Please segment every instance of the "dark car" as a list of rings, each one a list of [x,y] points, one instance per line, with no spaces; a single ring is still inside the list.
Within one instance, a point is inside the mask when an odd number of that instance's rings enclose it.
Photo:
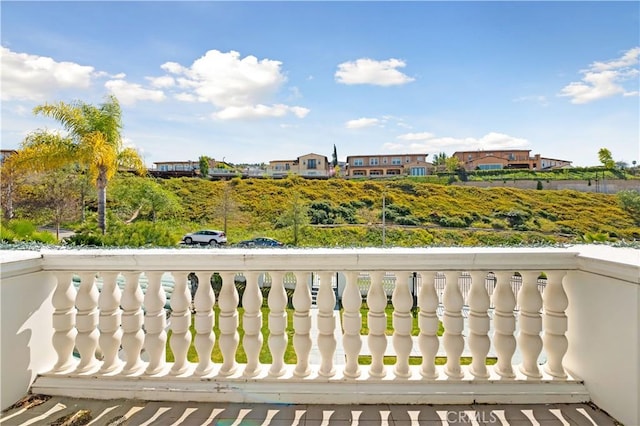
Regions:
[[[237,246],[242,247],[283,247],[284,243],[274,239],[265,237],[258,237],[256,238],[242,241],[237,244]]]

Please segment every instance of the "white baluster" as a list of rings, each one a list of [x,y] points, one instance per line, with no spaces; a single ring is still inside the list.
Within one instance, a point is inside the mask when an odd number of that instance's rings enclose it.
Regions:
[[[268,340],[269,349],[272,356],[272,364],[269,371],[269,375],[273,377],[280,377],[285,373],[284,362],[284,356],[288,340],[286,331],[287,323],[287,314],[285,310],[287,303],[287,295],[285,290],[283,281],[284,273],[279,271],[270,272],[271,282],[271,288],[268,295],[269,317],[268,321],[270,334]]]
[[[332,287],[332,272],[319,272],[320,282],[320,288],[317,296],[318,314],[317,318],[318,324],[318,345],[321,355],[322,360],[318,375],[325,377],[332,377],[335,373],[334,362],[333,358],[335,354],[337,343],[335,336],[336,321],[335,312],[336,297]]]
[[[528,271],[521,274],[523,281],[522,287],[518,293],[517,302],[520,307],[518,345],[522,355],[522,363],[520,366],[520,371],[529,378],[537,379],[542,377],[537,361],[542,348],[542,340],[540,336],[542,328],[542,323],[540,311],[542,307],[542,298],[538,289],[537,280],[539,273],[537,272]]]
[[[237,366],[235,359],[236,351],[239,343],[238,324],[238,306],[239,298],[237,290],[235,286],[235,272],[223,272],[219,274],[223,280],[218,302],[220,308],[219,319],[219,326],[220,332],[219,345],[221,353],[223,357],[223,363],[220,368],[219,374],[222,376],[229,376],[235,373]]]
[[[311,325],[311,319],[310,310],[312,301],[308,283],[310,278],[310,273],[295,272],[296,280],[296,285],[292,300],[295,311],[293,317],[294,334],[293,339],[293,345],[296,353],[297,363],[293,374],[298,377],[307,377],[310,373],[309,362],[309,358],[312,342],[310,335]]]
[[[77,331],[75,327],[76,311],[74,304],[76,295],[76,291],[72,281],[72,273],[68,272],[57,272],[55,276],[57,283],[55,290],[52,297],[52,303],[54,311],[52,318],[54,333],[52,339],[52,344],[56,352],[57,358],[57,362],[51,371],[55,373],[61,373],[70,370],[74,365],[73,352]]]
[[[260,373],[261,368],[259,357],[263,341],[261,332],[262,322],[262,317],[261,308],[263,300],[258,284],[258,279],[259,273],[255,272],[245,273],[246,285],[242,300],[244,310],[243,319],[244,336],[243,337],[243,345],[247,358],[247,362],[243,374],[246,377],[254,377]]]
[[[512,360],[516,347],[516,340],[514,336],[516,322],[514,312],[516,301],[511,284],[512,272],[495,272],[496,284],[492,298],[494,309],[493,321],[494,325],[493,343],[497,354],[497,363],[494,367],[494,371],[503,378],[507,379],[515,377],[512,365]]]
[[[418,298],[419,314],[418,318],[420,331],[418,342],[422,358],[422,363],[420,372],[422,377],[426,379],[436,379],[438,374],[435,368],[435,359],[439,346],[439,340],[437,335],[439,323],[437,315],[438,297],[435,287],[435,272],[420,272],[422,283]]]
[[[543,321],[543,342],[547,358],[545,370],[551,376],[562,379],[567,378],[567,374],[562,364],[563,359],[567,351],[568,346],[568,342],[565,334],[567,330],[567,318],[565,311],[568,305],[568,299],[563,287],[563,279],[566,273],[563,271],[552,271],[547,274],[547,283],[543,295],[544,312]]]
[[[361,315],[360,311],[362,303],[362,298],[357,281],[359,273],[352,271],[345,272],[346,282],[342,297],[343,313],[343,345],[345,352],[346,363],[344,371],[345,377],[352,378],[356,378],[360,376],[360,370],[358,362],[358,358],[362,345],[360,332],[362,325]]]
[[[215,320],[213,309],[215,302],[215,295],[211,286],[211,272],[199,271],[194,274],[199,282],[194,297],[194,307],[196,312],[194,320],[194,327],[195,331],[194,344],[199,360],[194,372],[196,376],[203,376],[208,374],[213,370],[214,365],[211,359],[213,349],[215,342],[215,335],[213,331]]]
[[[371,280],[367,297],[367,305],[369,310],[367,317],[369,331],[367,341],[372,359],[368,374],[372,377],[380,378],[386,376],[386,371],[384,365],[384,355],[387,345],[386,331],[387,325],[387,320],[385,310],[387,303],[387,297],[383,287],[383,279],[385,275],[385,271],[374,271],[369,273]]]
[[[136,272],[124,272],[123,276],[125,280],[125,284],[122,295],[121,306],[123,311],[122,316],[122,344],[125,364],[121,373],[127,375],[136,373],[144,366],[140,356],[144,340],[144,333],[142,328],[143,322],[143,312],[142,308],[143,294],[138,282],[140,273]]]
[[[169,343],[174,356],[174,363],[171,369],[171,374],[178,375],[185,373],[189,367],[189,363],[187,359],[188,350],[191,342],[191,333],[188,331],[191,323],[191,316],[190,307],[191,295],[187,285],[188,277],[188,272],[173,272],[174,288],[171,297],[170,305],[171,307],[171,322],[170,326],[172,331]]]
[[[91,272],[84,272],[80,274],[81,282],[76,297],[76,306],[77,310],[76,322],[76,326],[78,333],[76,339],[76,344],[80,357],[80,361],[75,372],[80,373],[84,373],[93,369],[98,365],[98,361],[95,355],[98,344],[99,332],[97,328],[98,322],[98,314],[97,303],[99,294],[95,282],[95,273]]]
[[[462,333],[464,326],[464,320],[461,313],[463,305],[463,297],[459,287],[458,280],[459,274],[456,272],[445,272],[446,282],[443,297],[444,310],[443,321],[444,328],[443,343],[447,357],[447,360],[444,371],[447,376],[452,379],[459,379],[463,378],[464,374],[461,369],[460,362],[460,357],[464,349],[464,340]]]
[[[104,374],[109,373],[120,367],[122,363],[118,357],[118,352],[120,347],[122,335],[121,324],[121,312],[120,308],[121,292],[117,285],[118,272],[106,272],[101,274],[103,281],[103,287],[98,298],[99,316],[99,345],[103,354],[103,363],[100,372]]]
[[[394,309],[393,316],[393,326],[394,330],[393,337],[393,346],[396,353],[396,362],[394,370],[396,377],[401,378],[407,378],[411,376],[409,365],[409,358],[412,348],[412,340],[411,335],[413,319],[411,313],[413,299],[409,289],[408,279],[412,279],[412,273],[396,273],[395,288],[392,295],[392,301]]]
[[[470,372],[475,378],[482,379],[488,378],[489,374],[486,367],[486,358],[490,348],[490,341],[488,334],[490,327],[490,320],[488,314],[488,310],[490,306],[490,299],[485,285],[486,277],[486,272],[472,271],[470,273],[472,280],[471,286],[468,297],[469,309],[469,346],[472,356],[472,363],[470,367]]]
[[[144,343],[144,348],[150,359],[144,374],[153,375],[162,372],[166,364],[166,343],[167,337],[165,329],[166,327],[166,315],[164,307],[166,302],[166,296],[164,290],[161,285],[162,272],[153,271],[145,273],[148,279],[148,286],[144,298],[145,316],[144,321],[144,325],[146,332]]]

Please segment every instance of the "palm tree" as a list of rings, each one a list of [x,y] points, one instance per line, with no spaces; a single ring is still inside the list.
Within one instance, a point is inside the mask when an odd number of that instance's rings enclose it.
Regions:
[[[50,117],[58,121],[67,132],[65,136],[45,130],[34,131],[26,137],[16,155],[15,161],[19,168],[24,170],[41,171],[54,170],[66,165],[75,165],[86,171],[96,186],[98,195],[98,225],[104,235],[106,231],[106,189],[109,181],[121,167],[134,169],[141,174],[145,169],[143,161],[134,148],[124,148],[121,136],[122,123],[121,118],[121,110],[118,100],[111,94],[102,105],[96,106],[79,101],[71,103],[44,104],[34,108],[34,114]]]

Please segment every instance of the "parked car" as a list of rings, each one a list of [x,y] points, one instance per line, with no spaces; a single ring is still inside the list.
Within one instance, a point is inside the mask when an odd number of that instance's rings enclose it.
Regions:
[[[245,240],[238,243],[237,246],[242,247],[283,247],[284,243],[274,239],[265,237],[258,237],[249,240]]]
[[[191,245],[192,244],[207,244],[213,246],[227,244],[227,238],[224,232],[217,230],[201,230],[196,232],[187,234],[183,236],[182,241],[185,244]]]

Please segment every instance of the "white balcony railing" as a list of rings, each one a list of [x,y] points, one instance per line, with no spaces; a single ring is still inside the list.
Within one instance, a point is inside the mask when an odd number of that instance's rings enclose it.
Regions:
[[[34,392],[80,397],[218,401],[258,401],[356,403],[510,403],[594,401],[613,416],[631,424],[638,424],[640,273],[640,250],[588,246],[563,249],[366,249],[252,250],[226,249],[6,252],[2,253],[2,408],[19,398],[30,386]],[[284,363],[289,333],[295,350],[295,364]],[[213,274],[218,274],[222,282],[218,297],[208,284]],[[263,296],[260,287],[268,283],[268,315],[262,317]],[[192,300],[188,277],[194,272],[200,284]],[[361,335],[363,299],[367,305],[367,335]],[[234,281],[240,273],[246,284],[241,301]],[[392,336],[387,336],[387,303],[392,303]],[[241,333],[246,363],[236,362]],[[293,330],[287,329],[287,306],[293,304]],[[261,350],[268,350],[272,360],[267,366],[260,363]],[[169,303],[163,282],[168,276],[173,283]],[[384,365],[384,356],[390,352],[395,355],[394,365]],[[295,290],[289,302],[284,286],[293,282]],[[222,355],[222,362],[211,361],[215,346]],[[167,343],[173,352],[174,362],[166,362]],[[197,353],[197,362],[187,360],[190,347]],[[361,365],[358,358],[369,354],[370,365]],[[411,336],[416,312],[419,335]],[[471,358],[470,365],[460,365],[463,353]],[[487,366],[487,355],[497,358],[496,365]],[[436,365],[435,358],[446,355],[445,365]],[[438,336],[439,320],[444,325],[444,335]],[[263,322],[268,322],[268,334],[261,334]],[[336,294],[341,300],[341,310],[336,310]],[[314,286],[315,306],[312,302],[310,282]],[[415,356],[420,358],[420,365],[411,365]]]

